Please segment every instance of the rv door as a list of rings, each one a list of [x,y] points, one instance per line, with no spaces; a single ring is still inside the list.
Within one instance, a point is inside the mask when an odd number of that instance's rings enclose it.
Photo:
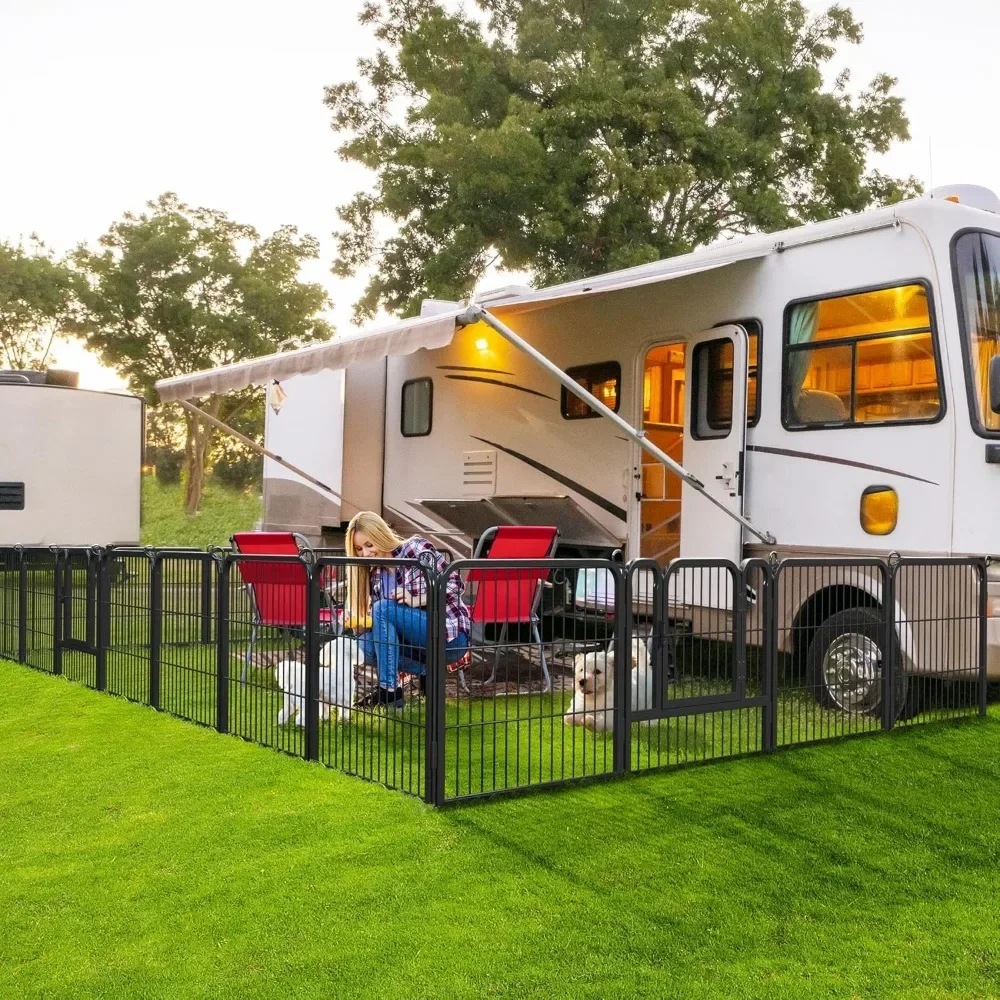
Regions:
[[[688,340],[686,355],[687,402],[684,425],[683,455],[685,468],[702,482],[710,493],[732,512],[743,515],[744,461],[747,414],[748,339],[746,331],[738,325],[728,325],[703,332]],[[686,483],[682,487],[681,557],[687,559],[723,559],[738,563],[742,557],[743,527]]]

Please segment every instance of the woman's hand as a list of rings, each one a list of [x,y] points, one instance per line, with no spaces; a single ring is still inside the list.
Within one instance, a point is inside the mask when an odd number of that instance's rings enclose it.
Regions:
[[[408,607],[415,608],[422,608],[426,603],[426,595],[414,595],[410,593],[404,588],[397,588],[394,595],[394,599],[399,603],[401,603]]]

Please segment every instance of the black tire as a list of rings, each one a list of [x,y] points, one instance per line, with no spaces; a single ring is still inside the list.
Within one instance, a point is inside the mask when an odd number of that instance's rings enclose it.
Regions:
[[[884,620],[879,612],[870,608],[852,608],[831,615],[818,628],[810,644],[807,656],[807,677],[817,701],[826,709],[857,714],[862,713],[876,716],[881,713],[883,688],[882,673],[889,659],[884,648],[886,639]],[[898,667],[893,674],[893,704],[895,717],[905,713],[908,705],[907,693],[908,679]]]

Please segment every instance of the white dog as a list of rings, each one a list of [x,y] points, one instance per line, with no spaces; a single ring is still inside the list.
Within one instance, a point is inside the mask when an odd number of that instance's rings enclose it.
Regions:
[[[574,666],[574,698],[564,717],[565,725],[582,725],[597,732],[612,731],[615,699],[614,676],[614,650],[612,649],[577,655]],[[652,676],[649,666],[647,647],[643,641],[637,638],[632,642],[631,699],[632,712],[650,708],[652,701]]]
[[[320,719],[329,719],[331,708],[336,708],[341,721],[349,722],[355,695],[355,667],[364,663],[363,653],[357,640],[344,636],[340,636],[323,645],[320,653],[319,684],[318,694]],[[278,717],[278,725],[285,725],[294,715],[295,725],[302,727],[305,723],[306,666],[298,660],[284,660],[276,666],[277,682],[284,695],[283,704]]]

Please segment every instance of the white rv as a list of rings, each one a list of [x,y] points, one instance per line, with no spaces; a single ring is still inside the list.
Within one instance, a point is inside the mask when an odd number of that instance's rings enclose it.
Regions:
[[[128,395],[89,391],[47,382],[44,372],[0,372],[0,546],[49,546],[138,545],[140,538],[141,468],[143,449],[143,401]]]
[[[424,316],[380,331],[161,383],[164,399],[185,399],[255,383],[288,398],[268,411],[267,437],[301,470],[324,469],[328,490],[294,478],[277,485],[277,462],[266,465],[266,523],[318,536],[338,532],[357,507],[374,507],[402,529],[444,538],[461,554],[490,523],[555,522],[562,530],[563,551],[594,553],[620,548],[631,557],[741,560],[756,555],[794,556],[1000,554],[1000,346],[1000,199],[984,189],[964,186],[870,213],[721,243],[682,257],[538,291],[515,287],[463,304],[425,303]],[[991,621],[990,674],[1000,678],[1000,620]]]

